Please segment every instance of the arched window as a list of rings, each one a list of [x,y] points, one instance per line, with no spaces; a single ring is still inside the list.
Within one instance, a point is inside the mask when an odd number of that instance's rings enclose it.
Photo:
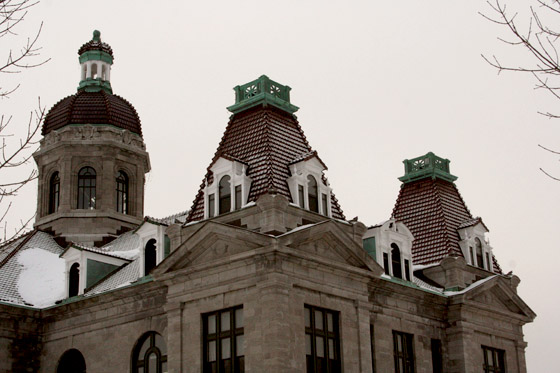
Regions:
[[[83,67],[82,71],[81,80],[86,80],[87,74],[87,64],[84,64]]]
[[[97,79],[98,75],[98,69],[97,64],[93,63],[91,66],[91,78],[93,79]]]
[[[228,213],[231,209],[231,191],[230,176],[227,175],[222,177],[219,183],[219,214]]]
[[[167,351],[166,344],[162,336],[155,332],[147,332],[138,340],[135,347],[134,346],[132,361],[133,366],[132,373],[160,373],[167,372]]]
[[[392,243],[391,245],[392,251],[391,249],[391,254],[392,268],[393,276],[402,279],[401,258],[400,250],[398,246],[394,243]]]
[[[129,179],[127,175],[124,171],[119,171],[116,178],[116,183],[117,189],[116,187],[117,199],[116,197],[117,205],[117,212],[125,214],[128,214],[128,201],[129,183]]]
[[[69,273],[69,297],[75,296],[78,295],[79,291],[79,277],[80,279],[79,270],[79,265],[78,263],[74,263],[71,267]]]
[[[56,373],[86,373],[86,367],[85,360],[82,354],[76,349],[70,349],[65,352],[61,357],[58,363]]]
[[[316,180],[313,176],[309,175],[308,176],[307,178],[308,182],[308,196],[309,210],[315,212],[319,212],[318,195],[317,181]]]
[[[78,209],[95,209],[96,197],[96,173],[94,169],[90,167],[84,167],[79,171],[78,176]]]
[[[484,268],[483,258],[482,245],[482,244],[479,238],[475,238],[475,246],[476,252],[477,266],[480,268]]]
[[[49,206],[48,213],[50,214],[55,213],[58,209],[59,205],[60,191],[60,183],[59,172],[54,172],[50,179],[49,186]]]
[[[106,79],[106,67],[103,63],[101,70],[101,80],[105,81]]]
[[[156,264],[156,240],[154,239],[150,239],[147,243],[145,248],[144,257],[144,275],[148,275],[153,268],[155,268]]]

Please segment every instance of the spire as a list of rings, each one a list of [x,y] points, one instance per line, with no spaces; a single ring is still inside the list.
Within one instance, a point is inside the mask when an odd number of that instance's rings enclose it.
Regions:
[[[110,82],[110,72],[114,57],[111,47],[107,44],[101,41],[100,31],[94,29],[92,40],[84,44],[78,51],[81,70],[81,80],[78,87],[78,91],[84,90],[87,92],[97,92],[103,90],[112,95],[112,90]]]

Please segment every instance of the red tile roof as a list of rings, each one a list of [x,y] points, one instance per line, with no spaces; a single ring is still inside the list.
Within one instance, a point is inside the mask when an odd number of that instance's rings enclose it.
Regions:
[[[74,124],[99,124],[112,125],[120,128],[125,129],[142,136],[140,119],[135,109],[128,101],[121,97],[113,94],[110,94],[102,90],[97,92],[87,92],[82,90],[61,100],[52,107],[45,118],[41,134],[45,135],[53,130],[59,129],[67,125]]]
[[[392,217],[397,220],[402,221],[409,229],[414,237],[412,251],[414,264],[425,264],[438,263],[445,257],[449,255],[464,256],[459,246],[459,235],[457,229],[480,219],[474,219],[454,183],[438,178],[426,178],[416,181],[402,184]],[[493,259],[496,272],[501,273],[501,269],[494,257]]]
[[[255,201],[262,195],[269,192],[274,192],[285,196],[292,202],[292,198],[286,179],[290,177],[289,164],[297,159],[302,159],[309,155],[312,151],[295,116],[272,106],[265,107],[257,106],[230,116],[230,120],[198,193],[195,198],[187,222],[204,219],[204,189],[206,180],[212,183],[213,177],[210,168],[219,157],[238,160],[248,165],[247,174],[252,180],[247,202]],[[345,219],[336,197],[331,192],[331,200],[332,214],[334,218]]]

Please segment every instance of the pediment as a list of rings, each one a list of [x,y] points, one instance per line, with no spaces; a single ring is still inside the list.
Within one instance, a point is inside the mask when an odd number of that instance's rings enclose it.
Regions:
[[[536,315],[520,297],[516,292],[511,289],[506,279],[499,276],[496,277],[487,281],[482,285],[477,287],[472,290],[465,293],[465,300],[469,302],[473,302],[483,307],[492,309],[498,312],[505,312],[517,314],[532,321]]]
[[[307,227],[294,230],[279,237],[279,244],[298,250],[304,253],[313,255],[324,259],[331,260],[363,269],[369,270],[380,276],[383,271],[381,267],[369,256],[363,248],[359,245],[345,232],[334,222],[330,220]]]
[[[188,267],[205,263],[209,263],[226,259],[238,254],[271,244],[272,237],[240,228],[212,221],[201,224],[200,228],[187,239],[151,272],[156,276]]]

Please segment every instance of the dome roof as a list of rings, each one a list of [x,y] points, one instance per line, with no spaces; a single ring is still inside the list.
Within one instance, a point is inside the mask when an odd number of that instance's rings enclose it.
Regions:
[[[98,124],[109,125],[128,130],[142,136],[140,119],[135,109],[128,101],[121,97],[102,90],[95,92],[88,92],[81,90],[75,94],[67,97],[61,100],[53,106],[47,114],[45,118],[41,134],[45,135],[54,130],[59,129],[67,125],[78,124]]]
[[[81,46],[78,52],[79,56],[88,51],[102,51],[107,53],[114,58],[112,48],[108,44],[101,41],[100,35],[99,31],[95,30],[93,34],[93,39],[86,43]]]

